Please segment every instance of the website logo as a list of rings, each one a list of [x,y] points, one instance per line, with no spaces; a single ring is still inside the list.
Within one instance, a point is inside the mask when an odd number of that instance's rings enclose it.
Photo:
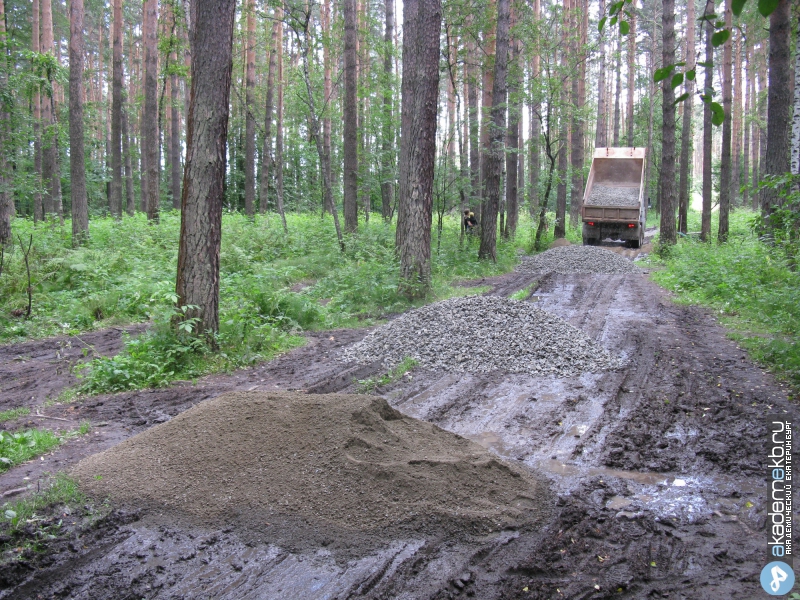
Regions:
[[[791,567],[786,563],[779,561],[775,561],[766,565],[762,570],[760,579],[762,587],[768,594],[776,596],[788,594],[794,586],[795,580],[795,576]]]

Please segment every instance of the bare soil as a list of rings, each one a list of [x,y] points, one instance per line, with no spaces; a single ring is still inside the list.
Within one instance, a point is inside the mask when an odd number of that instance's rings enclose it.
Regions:
[[[423,518],[402,529],[397,519],[371,521],[366,530],[321,515],[335,515],[355,497],[331,494],[330,505],[319,503],[320,489],[310,492],[306,511],[303,494],[276,518],[244,510],[258,499],[252,447],[230,448],[227,421],[185,437],[189,459],[182,475],[177,455],[170,463],[170,482],[196,485],[198,473],[207,472],[210,483],[199,490],[236,498],[229,512],[179,517],[171,503],[155,498],[129,501],[113,500],[126,486],[123,481],[104,490],[112,498],[110,513],[89,528],[66,523],[66,534],[48,543],[43,554],[27,553],[0,570],[0,598],[441,598],[761,598],[759,572],[767,560],[765,467],[767,415],[777,412],[798,423],[798,406],[788,400],[788,390],[748,359],[708,310],[677,305],[645,275],[546,275],[540,276],[528,300],[566,320],[629,361],[624,370],[560,378],[501,373],[452,374],[414,369],[409,375],[374,392],[400,413],[482,445],[503,465],[543,484],[530,519],[504,518],[490,532],[448,513],[446,527]],[[178,428],[203,410],[198,404],[233,391],[331,393],[355,393],[355,381],[381,372],[380,364],[356,367],[337,361],[339,349],[364,337],[366,329],[309,334],[308,344],[269,363],[168,388],[89,398],[73,404],[52,406],[40,413],[66,422],[30,416],[1,426],[11,429],[31,423],[52,428],[76,427],[83,418],[94,423],[93,434],[71,441],[51,455],[0,475],[0,493],[34,483],[44,472],[67,468],[116,444],[119,449],[171,426]],[[72,381],[66,367],[79,357],[57,355],[63,340],[44,340],[0,349],[0,410],[26,405],[34,410]],[[300,440],[317,439],[311,451],[328,465],[342,459],[341,450],[325,445],[326,419],[315,421],[308,415],[259,430],[284,480],[307,481],[301,472],[317,461],[286,461],[287,431]],[[530,286],[536,276],[516,273],[475,283],[505,296]],[[204,455],[189,449],[222,445],[231,458],[220,471],[204,470]],[[386,495],[393,487],[377,477],[362,479],[364,495]],[[376,438],[371,443],[408,461],[410,437],[394,449]],[[344,413],[330,426],[348,437]],[[465,500],[440,502],[439,516]],[[120,332],[96,333],[111,346]],[[232,406],[225,411],[233,420],[247,418]],[[151,463],[139,462],[142,474],[154,474]],[[441,498],[442,488],[430,488],[430,499]],[[466,443],[452,436],[454,453]],[[305,422],[308,436],[291,429]],[[475,485],[484,493],[489,483],[477,479]]]

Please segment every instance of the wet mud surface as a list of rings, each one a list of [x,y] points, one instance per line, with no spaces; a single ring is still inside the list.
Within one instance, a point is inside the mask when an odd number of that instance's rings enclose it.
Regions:
[[[154,505],[124,510],[117,506],[90,527],[75,527],[47,545],[47,552],[18,559],[0,576],[0,598],[458,598],[762,598],[758,574],[767,561],[766,456],[767,414],[779,413],[798,423],[798,407],[787,399],[787,389],[752,363],[707,310],[677,305],[644,274],[608,275],[513,274],[474,283],[493,286],[490,294],[510,295],[537,282],[527,300],[562,318],[629,362],[622,370],[560,379],[503,373],[451,374],[415,369],[398,381],[373,391],[400,412],[482,444],[495,455],[545,480],[550,488],[546,517],[540,523],[458,536],[423,527],[367,539],[320,522],[296,522],[275,536],[267,526],[250,534],[222,516],[216,526],[183,521]],[[262,366],[159,389],[88,398],[74,404],[51,406],[41,413],[66,422],[26,417],[1,426],[10,429],[31,423],[66,429],[87,418],[94,426],[91,434],[69,442],[51,455],[0,475],[0,493],[34,483],[44,472],[66,469],[88,456],[175,417],[198,403],[232,391],[357,392],[355,381],[379,374],[379,365],[357,367],[337,362],[339,349],[362,338],[369,330],[346,330],[311,334],[307,345]],[[35,408],[70,382],[52,339],[0,349],[0,410],[21,406]],[[292,526],[298,538],[322,540],[315,546],[290,543]],[[302,528],[315,528],[314,536],[301,536]]]

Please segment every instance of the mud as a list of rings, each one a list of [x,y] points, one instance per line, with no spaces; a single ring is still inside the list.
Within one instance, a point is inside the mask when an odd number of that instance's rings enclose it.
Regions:
[[[497,530],[459,535],[421,527],[402,532],[389,529],[376,536],[336,536],[336,529],[306,522],[309,544],[296,544],[265,529],[251,535],[222,519],[201,524],[179,520],[166,511],[143,505],[138,512],[113,513],[92,527],[71,532],[73,545],[55,539],[48,554],[17,560],[14,577],[4,581],[0,598],[26,597],[115,598],[455,598],[751,598],[765,597],[757,578],[766,560],[766,496],[762,474],[767,414],[779,412],[798,423],[798,407],[787,399],[788,391],[746,357],[708,311],[673,304],[668,294],[640,275],[527,275],[515,273],[476,284],[494,286],[492,292],[507,296],[538,281],[527,299],[578,327],[591,338],[628,359],[627,367],[618,372],[590,373],[563,379],[512,374],[452,374],[420,370],[374,392],[399,411],[481,444],[493,454],[550,483],[543,520],[533,525],[511,523]],[[268,364],[167,389],[93,398],[66,407],[57,405],[44,412],[76,424],[82,419],[108,423],[91,434],[104,441],[68,444],[40,463],[70,466],[92,450],[97,451],[168,420],[202,401],[236,389],[356,392],[335,356],[341,347],[362,339],[367,330],[332,332],[310,336],[308,344]],[[0,477],[0,493],[18,485],[27,464]],[[0,396],[0,411],[32,400],[16,394]],[[15,349],[4,348],[0,369],[14,369]],[[45,380],[57,365],[52,359],[38,377]],[[54,391],[59,383],[37,383]]]

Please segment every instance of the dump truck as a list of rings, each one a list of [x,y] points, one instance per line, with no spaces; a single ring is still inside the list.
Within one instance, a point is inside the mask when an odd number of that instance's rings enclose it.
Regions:
[[[595,149],[586,185],[581,213],[583,240],[583,245],[596,245],[606,238],[625,240],[630,247],[637,248],[643,244],[646,220],[647,200],[644,196],[644,178],[646,154],[645,148],[625,147],[607,147]]]

